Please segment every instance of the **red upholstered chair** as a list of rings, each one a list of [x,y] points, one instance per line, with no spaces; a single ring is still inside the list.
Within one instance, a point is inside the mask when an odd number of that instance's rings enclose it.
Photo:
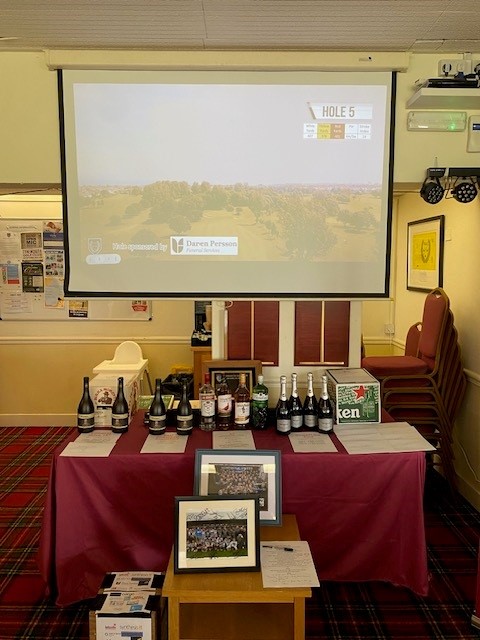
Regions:
[[[395,421],[406,421],[415,426],[420,433],[436,447],[436,455],[431,458],[432,462],[442,467],[444,473],[452,489],[456,483],[456,476],[453,463],[452,432],[455,420],[466,389],[466,380],[462,364],[457,332],[454,326],[454,318],[449,306],[448,298],[443,290],[437,289],[427,294],[418,344],[417,355],[396,356],[388,359],[389,368],[380,366],[377,357],[373,367],[369,368],[369,357],[363,360],[362,365],[381,380],[382,406]],[[421,360],[428,369],[414,373],[404,373],[416,360]],[[412,327],[411,343],[406,346],[410,353],[414,350],[415,332]],[[403,367],[393,365],[403,359]],[[419,370],[422,364],[418,363]]]

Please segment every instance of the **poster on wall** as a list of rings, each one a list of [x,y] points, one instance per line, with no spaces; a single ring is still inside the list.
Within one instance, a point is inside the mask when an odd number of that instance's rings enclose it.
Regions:
[[[435,288],[443,286],[443,260],[444,238],[444,215],[433,217],[408,223],[407,244],[407,289],[417,291],[430,291]]]

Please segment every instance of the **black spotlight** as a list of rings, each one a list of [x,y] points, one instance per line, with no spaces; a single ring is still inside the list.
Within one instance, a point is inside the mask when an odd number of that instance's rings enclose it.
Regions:
[[[451,193],[455,200],[461,203],[468,203],[474,200],[477,194],[477,188],[472,178],[455,184],[451,191]]]
[[[439,178],[427,178],[424,182],[419,193],[424,201],[430,204],[435,204],[439,203],[442,199],[444,195],[444,189],[441,184]]]

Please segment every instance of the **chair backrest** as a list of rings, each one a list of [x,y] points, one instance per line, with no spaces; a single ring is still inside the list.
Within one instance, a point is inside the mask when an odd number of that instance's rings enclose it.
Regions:
[[[448,297],[440,287],[430,292],[427,296],[425,301],[422,322],[422,328],[418,345],[418,356],[428,364],[430,371],[434,370],[438,349],[441,343],[447,320],[450,305]]]
[[[409,356],[418,357],[418,348],[421,332],[421,322],[417,322],[410,327],[407,333],[405,347],[404,355]]]
[[[134,364],[143,361],[143,356],[141,348],[136,342],[132,341],[124,341],[116,348],[113,360],[114,364]]]

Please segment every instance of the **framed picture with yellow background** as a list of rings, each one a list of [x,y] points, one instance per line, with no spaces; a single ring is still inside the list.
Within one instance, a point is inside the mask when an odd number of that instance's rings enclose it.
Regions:
[[[407,246],[407,290],[430,291],[435,288],[443,286],[443,262],[444,240],[444,216],[442,215],[408,223]]]

